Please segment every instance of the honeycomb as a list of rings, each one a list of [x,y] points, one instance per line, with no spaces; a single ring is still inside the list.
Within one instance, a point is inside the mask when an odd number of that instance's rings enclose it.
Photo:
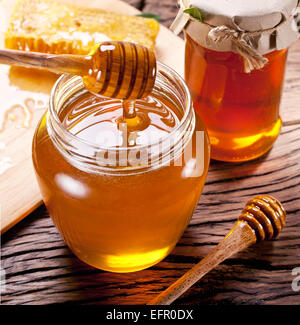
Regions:
[[[57,54],[67,53],[84,55],[89,53],[91,48],[97,43],[108,40],[133,42],[154,49],[156,37],[159,29],[159,25],[155,19],[141,17],[122,15],[98,9],[86,8],[48,0],[18,0],[13,11],[8,29],[5,36],[5,44],[6,48],[20,50],[24,50]]]

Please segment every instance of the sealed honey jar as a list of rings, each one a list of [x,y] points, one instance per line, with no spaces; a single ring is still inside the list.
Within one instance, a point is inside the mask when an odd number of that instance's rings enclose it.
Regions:
[[[195,109],[203,121],[207,128],[211,142],[212,158],[223,161],[229,161],[233,162],[251,160],[264,154],[270,149],[280,132],[282,122],[279,113],[280,100],[283,86],[285,68],[288,48],[299,36],[294,18],[299,0],[290,0],[282,1],[278,0],[262,1],[247,0],[243,1],[231,0],[180,0],[180,10],[171,28],[177,33],[184,30],[186,42],[185,55],[185,78],[192,95]]]
[[[33,142],[33,162],[44,202],[55,224],[68,246],[82,261],[101,269],[116,272],[128,272],[143,269],[158,262],[171,252],[187,226],[197,204],[204,185],[209,163],[209,140],[203,124],[194,112],[190,93],[183,79],[168,67],[158,63],[157,75],[153,91],[148,97],[131,102],[123,102],[119,100],[97,96],[85,90],[81,77],[64,75],[58,80],[51,94],[49,110],[40,122],[36,130]]]

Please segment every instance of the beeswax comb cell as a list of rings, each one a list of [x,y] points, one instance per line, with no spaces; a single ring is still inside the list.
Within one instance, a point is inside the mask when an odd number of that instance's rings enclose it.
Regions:
[[[105,10],[87,8],[46,0],[18,0],[12,14],[8,30],[5,36],[5,46],[10,49],[59,54],[88,54],[93,46],[98,43],[109,40],[118,41],[126,41],[136,43],[154,50],[155,41],[159,28],[159,24],[154,19],[132,16],[121,15],[104,11]]]

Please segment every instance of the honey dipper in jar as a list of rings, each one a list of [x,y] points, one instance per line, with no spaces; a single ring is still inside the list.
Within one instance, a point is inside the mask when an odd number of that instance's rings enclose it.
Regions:
[[[48,110],[38,125],[34,137],[32,150],[34,167],[44,202],[52,219],[70,248],[78,258],[90,265],[110,272],[132,272],[146,268],[158,262],[171,252],[190,220],[203,188],[209,166],[209,144],[204,125],[195,115],[188,89],[181,77],[168,67],[157,61],[157,74],[152,92],[145,98],[141,99],[124,101],[117,99],[98,96],[86,90],[79,76],[63,75],[56,83],[51,93]]]
[[[85,86],[89,91],[106,97],[110,97],[120,99],[133,99],[144,98],[150,93],[153,88],[156,74],[156,60],[154,52],[143,46],[127,42],[118,42],[113,41],[101,43],[95,46],[88,56],[83,55],[61,54],[57,55],[51,54],[32,52],[13,50],[0,50],[0,63],[5,64],[46,69],[55,72],[82,76]]]

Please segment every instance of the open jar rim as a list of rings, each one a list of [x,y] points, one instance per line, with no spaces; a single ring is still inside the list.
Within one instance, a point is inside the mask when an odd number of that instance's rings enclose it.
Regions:
[[[73,134],[64,127],[62,122],[59,117],[59,112],[68,100],[72,99],[75,94],[79,94],[87,91],[83,85],[82,78],[78,76],[62,75],[56,82],[50,94],[49,107],[49,112],[47,115],[47,127],[50,137],[58,149],[73,160],[81,160],[85,163],[89,163],[95,166],[95,161],[92,152],[110,151],[119,152],[137,151],[142,150],[150,146],[153,148],[157,146],[157,148],[161,147],[162,142],[175,144],[183,138],[187,141],[187,136],[182,136],[187,130],[190,137],[194,130],[194,126],[195,114],[193,108],[192,99],[188,87],[182,77],[171,68],[161,62],[157,62],[157,74],[153,92],[158,92],[165,95],[169,101],[176,105],[183,114],[178,125],[167,135],[151,143],[144,145],[138,145],[134,147],[111,147],[96,144],[81,138]],[[144,166],[136,166],[130,169],[140,168]],[[159,156],[158,160],[163,157]]]

